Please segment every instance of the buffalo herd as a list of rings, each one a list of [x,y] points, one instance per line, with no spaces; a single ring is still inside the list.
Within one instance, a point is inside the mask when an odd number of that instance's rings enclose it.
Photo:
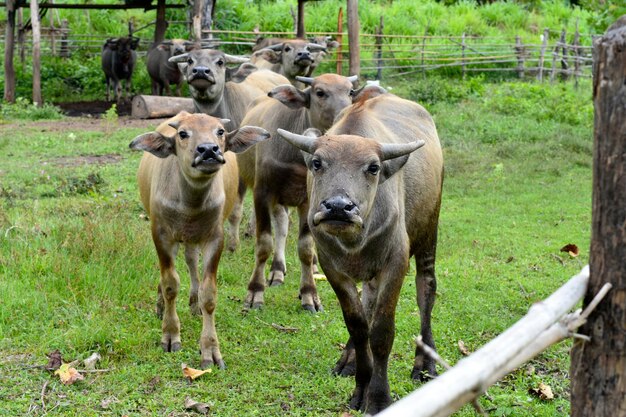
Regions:
[[[395,331],[395,310],[411,257],[415,259],[416,300],[420,311],[421,335],[425,343],[435,349],[430,320],[436,292],[435,258],[443,179],[442,151],[433,119],[421,105],[395,96],[377,85],[357,86],[359,77],[312,73],[331,44],[294,39],[271,39],[258,42],[250,57],[233,56],[216,49],[203,49],[193,43],[177,40],[166,41],[152,47],[146,58],[154,95],[180,93],[180,85],[187,82],[195,113],[182,112],[161,124],[155,131],[139,135],[128,146],[144,152],[137,175],[141,199],[150,219],[152,237],[160,265],[156,312],[162,319],[161,347],[168,353],[181,349],[180,323],[175,307],[180,285],[174,257],[182,243],[191,281],[189,301],[192,312],[203,316],[200,343],[201,367],[226,366],[219,346],[215,322],[218,264],[224,247],[233,252],[237,247],[245,191],[251,189],[256,221],[255,267],[251,272],[243,309],[263,307],[265,287],[283,284],[286,274],[285,250],[290,206],[299,216],[297,249],[300,266],[299,300],[302,310],[314,313],[324,310],[313,278],[319,264],[339,301],[350,338],[333,369],[336,375],[356,377],[349,406],[372,416],[392,404],[387,369]],[[120,81],[125,79],[127,95],[135,61],[136,37],[110,39],[103,47],[102,62],[107,81],[113,85],[116,99],[121,97]],[[417,348],[411,377],[418,381],[436,376],[435,360]],[[273,255],[267,277],[265,266]],[[198,274],[199,256],[203,270]]]

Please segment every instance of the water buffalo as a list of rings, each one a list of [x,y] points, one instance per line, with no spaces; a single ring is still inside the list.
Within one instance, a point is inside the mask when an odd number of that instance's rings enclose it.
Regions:
[[[196,111],[218,117],[231,120],[227,125],[227,130],[233,130],[239,127],[245,115],[249,105],[256,99],[267,94],[269,90],[278,85],[290,83],[285,77],[268,70],[259,70],[253,65],[247,63],[247,59],[229,55],[221,51],[209,49],[202,49],[171,57],[169,61],[178,64],[184,79],[188,84]],[[234,250],[238,243],[238,227],[231,226],[228,246],[229,250]],[[241,219],[242,205],[241,200],[245,191],[245,187],[242,182],[241,187],[240,202],[235,211]],[[242,64],[236,68],[229,68],[227,64]]]
[[[350,339],[334,371],[341,374],[349,367],[356,365],[356,385],[349,405],[371,416],[391,404],[387,367],[395,330],[395,311],[403,280],[409,268],[409,258],[415,255],[417,300],[420,310],[422,336],[426,344],[434,348],[431,326],[431,313],[435,297],[435,255],[443,176],[442,152],[433,120],[422,106],[389,94],[382,94],[365,101],[359,101],[343,111],[333,126],[322,136],[301,135],[279,130],[279,135],[304,152],[309,175],[309,204],[308,221],[322,267],[340,303]],[[417,349],[412,376],[417,379],[436,374],[434,361]],[[361,299],[356,286],[357,282],[363,282]]]
[[[105,74],[107,90],[106,97],[108,102],[110,99],[110,89],[112,84],[114,91],[114,98],[117,102],[121,98],[122,89],[121,82],[123,79],[125,83],[125,96],[127,99],[130,95],[132,84],[132,75],[137,58],[135,50],[139,43],[139,38],[133,37],[121,37],[119,38],[109,38],[102,47],[101,58],[101,62],[102,68]]]
[[[291,40],[285,40],[281,43],[272,45],[254,52],[251,58],[251,62],[260,68],[272,70],[285,76],[293,85],[300,86],[296,79],[297,76],[309,76],[317,63],[316,60],[319,54],[327,51],[324,46],[301,39],[293,39]]]
[[[300,296],[302,308],[314,312],[322,309],[313,277],[313,263],[314,251],[306,218],[307,207],[306,188],[306,169],[302,155],[298,150],[283,141],[270,140],[238,156],[241,175],[254,190],[254,202],[256,221],[256,265],[249,282],[245,308],[257,308],[264,304],[265,266],[272,251],[272,222],[275,226],[276,249],[268,280],[269,285],[279,285],[283,283],[286,270],[285,249],[288,221],[285,206],[296,206],[300,215],[298,251],[301,264]],[[241,123],[263,127],[274,136],[279,128],[301,132],[311,127],[324,131],[331,126],[336,115],[344,108],[350,105],[354,96],[353,83],[357,81],[357,77],[345,77],[333,74],[326,74],[313,78],[297,77],[311,86],[303,91],[289,84],[278,86],[271,90],[266,98],[257,100]]]
[[[167,61],[172,57],[199,48],[199,44],[179,39],[174,39],[170,40],[166,40],[152,47],[147,55],[146,62],[146,67],[149,75],[152,81],[152,95],[172,95],[171,87],[175,85],[177,97],[181,95],[181,87],[183,82],[183,78],[177,64]]]
[[[237,200],[238,176],[236,159],[232,152],[241,152],[256,143],[268,138],[269,134],[261,128],[245,126],[231,132],[226,132],[225,125],[228,121],[201,114],[191,114],[182,112],[158,127],[156,131],[140,135],[129,144],[130,148],[145,151],[138,170],[138,182],[142,202],[150,217],[152,236],[159,260],[161,274],[157,312],[162,315],[162,348],[168,352],[181,350],[180,323],[176,310],[176,300],[179,290],[180,280],[175,268],[175,258],[180,243],[185,244],[185,259],[189,270],[191,281],[190,305],[193,311],[199,307],[203,318],[202,334],[200,338],[201,366],[206,367],[214,364],[224,367],[215,328],[216,286],[217,270],[223,247],[223,220],[229,216]],[[203,257],[202,283],[198,279],[198,259],[201,250]]]

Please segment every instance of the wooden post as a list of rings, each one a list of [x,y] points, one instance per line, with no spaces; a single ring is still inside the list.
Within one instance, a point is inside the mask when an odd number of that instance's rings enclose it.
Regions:
[[[33,103],[41,107],[43,104],[41,89],[41,37],[38,0],[31,0],[30,3],[32,34],[32,53],[33,59],[32,66],[33,70],[32,87],[32,99]]]
[[[573,40],[574,64],[574,70],[575,88],[578,89],[578,81],[580,69],[580,57],[581,53],[580,48],[580,34],[578,28],[578,22],[577,22],[575,35]]]
[[[349,75],[360,75],[360,54],[359,31],[358,4],[358,0],[347,0],[348,35],[349,41]]]
[[[518,76],[520,79],[524,78],[524,58],[525,52],[524,47],[521,41],[521,38],[518,34],[516,37],[516,42],[515,51],[517,58],[517,68]]]
[[[202,38],[202,15],[204,8],[204,0],[194,0],[193,7],[192,26],[193,40],[196,42],[201,42]]]
[[[18,8],[17,13],[17,33],[18,53],[20,61],[23,64],[25,61],[25,34],[23,18],[23,8]]]
[[[157,0],[157,8],[155,29],[154,36],[154,42],[158,43],[162,42],[165,38],[165,33],[167,29],[168,24],[165,18],[166,5],[165,0]]]
[[[549,33],[549,29],[545,28],[543,33],[541,37],[542,44],[540,54],[538,65],[538,73],[537,78],[540,82],[543,81],[543,66],[544,62],[545,52],[547,45]]]
[[[49,24],[50,44],[51,52],[52,56],[56,56],[57,52],[56,47],[56,31],[57,33],[54,23],[54,13],[49,8]],[[54,4],[54,0],[49,0],[50,4]]]
[[[465,79],[466,77],[466,73],[465,54],[466,46],[465,41],[465,37],[466,37],[465,33],[462,34],[461,49],[461,56],[462,74],[462,78]]]
[[[336,39],[339,45],[336,51],[337,55],[336,56],[337,61],[336,62],[336,72],[338,75],[342,75],[343,61],[343,56],[342,52],[343,44],[343,35],[342,37],[343,29],[343,10],[344,9],[340,8],[338,13],[337,32],[338,34]]]
[[[5,42],[4,65],[5,78],[4,89],[4,100],[11,103],[15,102],[15,88],[16,86],[15,71],[13,63],[15,36],[16,4],[17,0],[6,0],[7,23],[5,33]]]
[[[593,55],[594,137],[592,214],[592,231],[590,253],[590,280],[583,303],[583,308],[588,305],[594,293],[606,282],[613,284],[613,288],[591,314],[579,332],[592,338],[589,342],[578,341],[574,344],[571,355],[571,417],[604,417],[623,416],[626,409],[626,262],[626,211],[623,206],[626,199],[626,95],[624,88],[624,75],[626,71],[626,55],[619,52],[626,50],[626,14],[608,29],[605,35],[594,42]]]
[[[429,27],[429,23],[427,23],[424,33],[424,36],[422,40],[421,55],[421,60],[422,74],[424,78],[426,77],[425,62],[424,60],[425,56],[425,45],[428,33]]]
[[[382,69],[383,65],[382,54],[382,38],[384,26],[384,18],[382,15],[380,18],[380,22],[379,26],[376,31],[375,43],[376,43],[377,70],[376,80],[382,80]]]
[[[298,0],[298,10],[296,26],[297,25],[296,33],[296,37],[299,38],[304,38],[305,36],[304,13],[304,6],[305,0]]]
[[[63,19],[61,22],[61,36],[59,54],[60,58],[67,58],[70,56],[69,47],[69,43],[68,39],[69,35],[69,24],[67,19]]]
[[[569,75],[569,71],[568,54],[566,40],[566,31],[564,28],[561,33],[560,40],[559,40],[561,48],[562,53],[561,54],[561,71],[560,76],[563,81],[567,80]]]
[[[556,41],[554,49],[552,53],[552,64],[550,74],[550,82],[553,84],[556,73],[556,65],[557,61],[558,53],[560,49],[560,41]]]

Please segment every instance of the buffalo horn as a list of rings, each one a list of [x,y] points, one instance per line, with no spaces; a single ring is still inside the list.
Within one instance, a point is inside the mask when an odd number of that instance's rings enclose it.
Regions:
[[[249,58],[226,54],[224,54],[227,63],[232,64],[238,64],[245,63],[249,61]]]
[[[168,63],[169,62],[173,63],[186,62],[189,56],[188,52],[180,55],[173,56],[168,59]]]
[[[315,78],[310,77],[298,76],[296,76],[296,80],[297,80],[305,84],[310,85],[313,83],[314,79]]]
[[[290,132],[283,129],[278,129],[277,131],[279,135],[291,144],[304,151],[308,153],[313,153],[315,149],[315,143],[317,138],[315,137],[301,135]]]
[[[413,142],[408,143],[398,144],[389,143],[381,144],[382,156],[382,160],[386,160],[395,158],[403,156],[412,152],[416,150],[425,145],[425,140],[418,140]]]
[[[358,75],[353,75],[349,77],[348,76],[348,81],[350,81],[352,83],[356,82],[357,80],[358,82]]]
[[[281,51],[284,43],[280,43],[272,45],[271,45],[265,48],[266,49],[270,49],[274,51]]]
[[[325,48],[324,46],[314,43],[308,43],[307,46],[310,52],[321,52],[319,51],[327,52],[326,46]]]

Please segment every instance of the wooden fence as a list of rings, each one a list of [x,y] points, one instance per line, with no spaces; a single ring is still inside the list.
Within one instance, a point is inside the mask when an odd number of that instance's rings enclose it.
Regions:
[[[468,73],[489,73],[498,72],[521,78],[535,77],[540,81],[548,79],[553,82],[557,76],[563,79],[591,76],[591,46],[592,36],[584,36],[586,44],[582,44],[579,32],[569,35],[565,31],[557,32],[546,29],[543,34],[533,39],[495,37],[461,36],[411,36],[382,34],[382,23],[376,34],[360,34],[360,51],[361,75],[367,78],[380,78],[435,71],[466,77]],[[58,28],[42,28],[41,46],[43,54],[65,57],[76,54],[91,56],[99,55],[106,37],[93,35],[75,35],[65,26]],[[222,48],[232,53],[248,54],[257,36],[276,37],[294,37],[292,32],[255,32],[212,30],[204,33],[203,46]],[[339,41],[341,46],[332,52],[328,59],[333,60],[332,72],[336,66],[338,72],[347,71],[348,56],[347,33],[314,32],[309,36],[331,36]],[[18,44],[18,56],[23,60],[28,58],[32,45],[26,34],[21,34],[21,40]],[[143,38],[140,43],[139,56],[144,55],[151,44],[153,39]],[[330,72],[330,66],[322,68]],[[0,35],[0,42],[5,43]]]

